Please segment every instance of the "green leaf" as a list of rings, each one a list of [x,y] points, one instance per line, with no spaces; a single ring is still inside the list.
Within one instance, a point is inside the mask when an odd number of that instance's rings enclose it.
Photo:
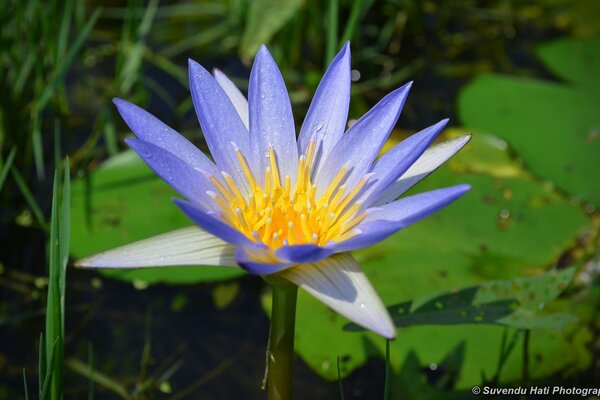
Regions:
[[[448,163],[418,185],[413,192],[420,192],[461,183],[471,183],[472,190],[447,208],[374,246],[355,253],[357,259],[386,305],[397,304],[416,298],[431,299],[431,293],[447,293],[458,288],[480,285],[483,281],[512,279],[516,276],[537,276],[548,266],[557,261],[563,252],[575,244],[575,237],[591,223],[584,212],[566,200],[552,187],[540,183],[511,158],[501,140],[487,135],[474,135],[471,143]],[[349,322],[304,292],[299,291],[296,351],[317,374],[333,381],[337,379],[336,356],[341,358],[341,372],[344,377],[369,359],[384,354],[382,340],[370,332],[344,332],[343,327]],[[480,383],[482,370],[487,376],[493,376],[497,369],[499,348],[505,327],[481,324],[437,326],[409,326],[398,330],[398,339],[391,343],[391,364],[397,371],[411,350],[425,365],[442,363],[441,355],[447,354],[462,342],[466,343],[464,359],[456,387],[465,388]],[[533,378],[546,376],[567,367],[576,372],[589,365],[591,359],[587,345],[591,336],[589,329],[579,322],[560,330],[534,329],[532,333],[532,354],[544,362],[535,362],[531,369]],[[520,358],[512,353],[506,362],[501,381],[505,382],[519,378]],[[496,303],[493,310],[501,319],[509,316],[504,303]],[[521,308],[531,313],[540,304],[518,296],[527,306]],[[483,303],[492,301],[482,291],[476,298]],[[524,323],[524,318],[504,323],[506,325]],[[543,299],[545,287],[533,299]],[[539,325],[549,322],[537,319]],[[545,308],[551,313],[552,303]]]
[[[541,276],[510,280],[485,282],[477,286],[409,301],[388,307],[396,327],[406,327],[418,325],[490,324],[494,324],[523,329],[548,328],[562,329],[565,324],[576,321],[575,317],[565,314],[539,315],[539,310],[543,309],[546,303],[556,298],[569,284],[575,272],[575,267],[560,272],[553,270]],[[349,323],[347,330],[360,331],[365,329]]]
[[[480,76],[463,89],[459,98],[460,117],[467,126],[498,135],[506,140],[533,171],[573,195],[600,206],[600,181],[596,176],[600,166],[600,81],[600,38],[583,40],[563,39],[546,44],[539,48],[538,55],[551,72],[568,82],[560,83],[492,74]]]
[[[268,43],[272,37],[282,28],[301,6],[303,2],[302,0],[255,0],[249,3],[247,15],[246,26],[240,43],[239,50],[241,57],[245,59],[251,59],[256,53],[261,44]]]
[[[62,252],[63,247],[61,234],[67,232],[68,241],[68,229],[60,225],[66,220],[68,226],[68,209],[63,209],[63,215],[59,215],[60,206],[59,193],[59,174],[56,170],[54,177],[54,181],[50,227],[49,256],[49,272],[45,326],[45,353],[47,357],[45,362],[46,370],[46,378],[51,380],[44,383],[44,387],[49,389],[51,398],[58,400],[62,398],[63,391],[62,386],[64,346],[64,295],[65,291],[64,282],[64,273],[66,266],[66,257],[63,261]],[[68,183],[64,190],[68,199]],[[68,176],[64,179],[68,182]]]
[[[82,177],[73,181],[71,210],[72,220],[71,251],[76,258],[87,256],[138,240],[194,224],[170,200],[178,195],[145,165],[133,151],[127,151],[109,159],[87,177]],[[233,278],[245,274],[240,268],[204,267],[172,267],[145,269],[108,269],[100,271],[103,275],[127,281],[142,281],[146,283],[154,283],[163,282],[175,284],[190,284],[198,282],[219,281]]]

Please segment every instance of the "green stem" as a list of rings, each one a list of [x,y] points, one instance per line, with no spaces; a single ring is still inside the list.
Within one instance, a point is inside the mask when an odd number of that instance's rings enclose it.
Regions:
[[[267,394],[269,400],[288,400],[292,398],[292,386],[294,351],[294,340],[297,288],[295,285],[272,285],[272,305],[271,326],[269,340],[269,345],[267,351]]]

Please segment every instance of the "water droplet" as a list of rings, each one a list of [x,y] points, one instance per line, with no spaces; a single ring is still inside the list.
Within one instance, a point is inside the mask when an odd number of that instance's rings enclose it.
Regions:
[[[361,303],[360,306],[361,309],[365,309],[366,307],[367,306],[363,303]]]
[[[436,363],[432,363],[429,365],[429,369],[433,371],[437,370],[438,366]]]
[[[500,218],[503,219],[509,219],[510,217],[510,211],[507,209],[502,209],[500,213]]]
[[[260,98],[263,99],[267,98],[266,97],[266,95],[264,92],[260,94]]]
[[[318,132],[323,129],[324,123],[321,121],[320,121],[316,123],[314,129]]]

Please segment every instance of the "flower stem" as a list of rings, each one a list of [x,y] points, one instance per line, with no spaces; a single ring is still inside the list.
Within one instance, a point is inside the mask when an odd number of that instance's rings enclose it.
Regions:
[[[296,310],[297,290],[297,286],[293,285],[272,285],[272,303],[271,326],[269,340],[269,346],[267,350],[267,394],[269,400],[288,400],[292,398],[292,386],[294,351],[294,339]]]

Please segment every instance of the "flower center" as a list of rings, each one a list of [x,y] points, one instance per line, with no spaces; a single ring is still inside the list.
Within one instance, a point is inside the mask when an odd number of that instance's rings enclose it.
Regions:
[[[344,165],[321,196],[317,198],[317,189],[311,181],[312,168],[316,150],[316,142],[311,140],[305,155],[300,156],[298,164],[298,174],[294,188],[289,176],[281,177],[276,161],[276,153],[271,147],[268,152],[269,165],[265,171],[264,186],[258,184],[239,148],[233,144],[238,160],[250,187],[250,194],[245,196],[239,191],[230,175],[222,171],[225,184],[213,176],[208,177],[219,192],[208,192],[220,207],[225,221],[254,241],[263,243],[273,249],[286,245],[309,244],[325,245],[330,242],[340,242],[354,235],[354,229],[366,216],[364,212],[359,212],[362,203],[353,201],[370,178],[370,174],[363,177],[350,192],[343,182],[348,173],[348,167]]]

